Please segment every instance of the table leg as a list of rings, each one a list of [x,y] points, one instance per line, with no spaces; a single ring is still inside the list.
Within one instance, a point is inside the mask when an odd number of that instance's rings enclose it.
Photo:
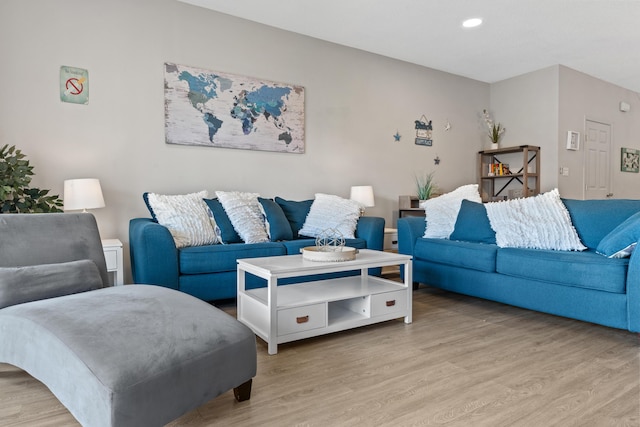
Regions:
[[[237,314],[236,312],[237,319],[241,320],[244,319],[243,301],[243,297],[245,292],[245,272],[240,266],[237,269]]]
[[[269,321],[268,342],[268,353],[271,355],[277,354],[277,279],[272,276],[269,276],[268,281],[268,307],[270,319]]]
[[[412,297],[413,293],[412,280],[412,265],[410,260],[404,264],[404,285],[406,286],[407,300],[407,316],[405,316],[404,321],[407,325],[408,324],[412,323]]]

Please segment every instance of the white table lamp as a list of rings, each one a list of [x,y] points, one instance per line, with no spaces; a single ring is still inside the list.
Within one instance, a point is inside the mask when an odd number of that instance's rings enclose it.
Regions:
[[[85,212],[89,209],[104,208],[105,204],[100,184],[99,179],[88,178],[86,179],[73,179],[64,181],[64,210],[81,210]]]
[[[350,199],[355,201],[359,203],[363,207],[362,212],[364,214],[364,208],[369,207],[375,206],[374,201],[374,195],[372,186],[352,186],[351,188]]]

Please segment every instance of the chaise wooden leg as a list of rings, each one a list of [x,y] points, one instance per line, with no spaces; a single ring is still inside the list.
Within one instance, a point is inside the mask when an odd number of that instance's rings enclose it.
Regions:
[[[234,389],[234,395],[237,401],[240,402],[245,401],[250,399],[251,393],[252,383],[252,379],[250,379]]]
[[[420,284],[419,282],[413,282],[412,285],[413,285],[413,289],[414,291],[418,289]]]

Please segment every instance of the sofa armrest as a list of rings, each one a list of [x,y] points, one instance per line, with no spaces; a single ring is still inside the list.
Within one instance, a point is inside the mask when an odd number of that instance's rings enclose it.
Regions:
[[[147,218],[135,218],[130,220],[129,229],[129,235],[130,253],[133,282],[137,284],[148,284],[159,285],[174,289],[179,289],[179,282],[178,251],[172,236],[167,228]]]
[[[420,217],[399,218],[397,222],[398,228],[398,252],[402,254],[413,256],[416,242],[418,238],[423,236],[425,232],[426,222],[424,218]]]
[[[640,332],[640,242],[638,242],[630,257],[628,266],[626,288],[627,298],[628,330],[634,332]]]
[[[367,244],[367,249],[378,250],[383,250],[384,244],[384,232],[385,222],[384,218],[378,217],[371,217],[361,216],[358,221],[355,233],[356,237],[366,240]]]

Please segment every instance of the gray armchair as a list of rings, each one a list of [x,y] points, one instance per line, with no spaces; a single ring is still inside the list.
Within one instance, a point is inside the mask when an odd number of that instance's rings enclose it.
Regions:
[[[222,393],[233,388],[237,399],[241,401],[250,397],[252,379],[256,372],[256,353],[255,336],[249,329],[227,314],[191,296],[162,287],[145,285],[108,287],[108,277],[99,234],[94,217],[86,214],[0,214],[0,361],[23,369],[46,385],[79,422],[86,426],[141,426],[164,425]]]

